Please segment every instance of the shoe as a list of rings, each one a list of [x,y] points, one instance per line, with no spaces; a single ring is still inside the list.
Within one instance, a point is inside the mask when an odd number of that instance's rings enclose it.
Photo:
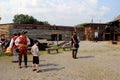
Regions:
[[[19,66],[20,69],[23,67]]]
[[[78,59],[76,56],[74,59]]]
[[[16,61],[17,64],[19,61]]]
[[[14,63],[17,61],[12,61]]]
[[[39,73],[41,71],[38,70],[35,72]]]
[[[25,69],[26,68],[29,66],[25,65]]]
[[[31,70],[34,71],[36,71],[36,69]]]

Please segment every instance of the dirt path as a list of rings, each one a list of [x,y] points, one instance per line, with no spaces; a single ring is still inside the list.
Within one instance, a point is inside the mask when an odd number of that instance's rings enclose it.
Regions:
[[[31,65],[32,63],[30,57],[28,63],[28,68],[24,68],[24,65],[22,63],[23,67],[22,69],[19,69],[18,67],[18,63],[12,63],[10,59],[4,60],[5,59],[0,59],[0,80],[120,80],[120,46],[107,44],[109,43],[107,42],[99,42],[97,43],[85,41],[81,41],[80,46],[78,53],[78,59],[73,59],[71,53],[71,51],[65,51],[65,52],[53,55],[48,54],[42,55],[40,57],[40,70],[44,72],[37,73],[32,71]]]

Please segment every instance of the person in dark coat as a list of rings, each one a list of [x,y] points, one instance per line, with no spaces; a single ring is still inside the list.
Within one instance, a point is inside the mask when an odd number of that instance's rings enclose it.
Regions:
[[[71,38],[72,46],[73,47],[72,50],[72,57],[75,59],[77,59],[77,51],[78,53],[79,44],[80,40],[75,31],[74,31]]]

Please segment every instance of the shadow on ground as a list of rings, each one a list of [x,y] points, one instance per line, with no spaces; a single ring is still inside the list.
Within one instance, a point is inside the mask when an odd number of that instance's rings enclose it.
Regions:
[[[42,64],[38,65],[41,67],[44,66],[58,66],[58,64],[49,63],[47,64]]]
[[[60,67],[62,68],[49,68],[41,70],[44,72],[53,71],[58,71],[64,69],[64,67]]]
[[[95,56],[80,56],[82,57],[77,57],[80,58],[95,58]]]

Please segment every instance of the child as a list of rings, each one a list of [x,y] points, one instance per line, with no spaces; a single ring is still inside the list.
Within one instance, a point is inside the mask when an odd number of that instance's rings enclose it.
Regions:
[[[34,44],[31,49],[31,52],[33,56],[33,63],[32,66],[34,72],[35,70],[38,74],[39,70],[39,51],[38,46],[37,46],[39,42],[36,40],[35,40]],[[36,67],[36,68],[35,69],[35,67]]]

